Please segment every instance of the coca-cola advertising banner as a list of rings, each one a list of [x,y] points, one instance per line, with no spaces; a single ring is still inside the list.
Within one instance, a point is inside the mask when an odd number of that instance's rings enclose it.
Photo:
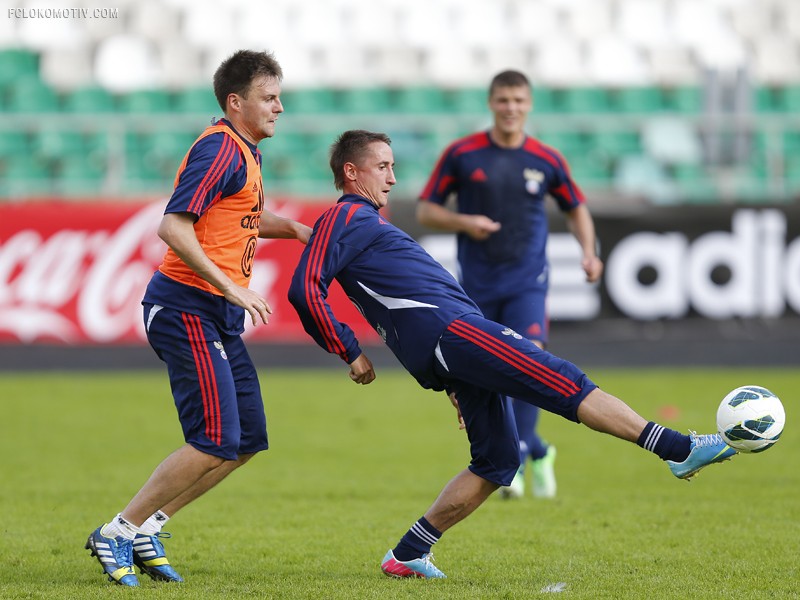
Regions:
[[[145,343],[141,301],[146,284],[162,260],[166,247],[156,233],[166,202],[76,202],[54,201],[0,205],[0,343],[120,344]],[[267,298],[273,311],[268,324],[254,327],[247,321],[246,336],[252,340],[276,342],[310,342],[286,297],[288,286],[303,247],[297,240],[264,240],[259,241],[254,263],[251,287]],[[340,320],[349,324],[364,342],[378,339],[338,286],[333,285],[329,299]],[[329,204],[268,201],[265,208],[276,214],[312,225]]]

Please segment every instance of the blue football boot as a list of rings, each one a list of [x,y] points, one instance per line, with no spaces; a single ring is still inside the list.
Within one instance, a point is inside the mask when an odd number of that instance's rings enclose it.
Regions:
[[[390,549],[385,556],[380,567],[385,575],[398,578],[446,578],[445,574],[432,564],[433,555],[428,553],[419,558],[407,561],[400,561],[395,558],[392,550]]]
[[[102,533],[103,525],[95,530],[89,537],[84,548],[91,551],[91,556],[96,557],[111,581],[121,585],[133,587],[140,585],[133,569],[133,542],[121,536],[115,538],[107,537]]]
[[[671,471],[677,478],[687,480],[691,478],[708,465],[728,460],[738,452],[733,448],[727,445],[719,434],[712,434],[698,435],[694,432],[690,431],[691,444],[689,456],[682,462],[666,461]]]
[[[173,568],[166,557],[164,548],[158,538],[170,538],[171,534],[164,532],[160,532],[155,535],[149,536],[142,534],[138,534],[133,541],[133,562],[142,572],[157,581],[184,582],[183,578]]]

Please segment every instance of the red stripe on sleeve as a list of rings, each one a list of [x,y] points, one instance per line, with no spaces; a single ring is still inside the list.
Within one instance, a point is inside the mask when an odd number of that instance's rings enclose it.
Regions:
[[[324,302],[317,292],[326,250],[329,242],[335,221],[344,204],[340,204],[327,212],[322,221],[312,244],[307,267],[305,284],[306,292],[306,300],[317,327],[325,340],[328,351],[342,356],[346,353],[344,346],[336,334],[333,324],[325,308]]]
[[[199,215],[202,208],[204,199],[210,190],[220,179],[225,171],[231,163],[236,153],[237,145],[233,139],[228,135],[223,135],[223,142],[212,164],[194,194],[188,207],[188,211]]]

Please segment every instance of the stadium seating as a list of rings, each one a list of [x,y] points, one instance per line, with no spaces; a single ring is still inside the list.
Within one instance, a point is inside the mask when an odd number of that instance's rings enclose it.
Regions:
[[[489,125],[486,85],[491,75],[503,68],[518,68],[532,76],[535,108],[529,130],[564,153],[581,184],[591,192],[613,196],[654,192],[654,201],[696,201],[731,188],[714,168],[721,165],[747,201],[758,195],[788,201],[799,187],[800,115],[800,4],[795,0],[557,0],[437,0],[429,2],[350,0],[275,0],[266,7],[237,0],[224,12],[209,0],[125,0],[125,19],[80,19],[43,23],[8,18],[0,30],[6,47],[0,51],[0,110],[20,117],[0,123],[0,172],[11,179],[2,188],[25,194],[25,181],[44,178],[29,189],[129,194],[168,189],[176,166],[207,118],[221,113],[208,83],[215,67],[238,46],[273,48],[284,69],[282,100],[286,109],[275,138],[264,144],[266,174],[271,191],[302,194],[328,194],[327,148],[341,126],[386,128],[394,139],[399,171],[411,190],[420,188],[442,148],[454,138]],[[704,89],[708,78],[723,82],[736,79],[747,93],[734,99],[738,117],[723,127],[745,127],[739,132],[722,131],[719,135],[752,136],[753,144],[717,152],[722,137],[706,144],[706,124],[726,119],[726,113],[712,114]],[[730,110],[732,89],[724,88],[718,110]],[[32,151],[35,165],[27,169],[14,157]],[[108,169],[124,177],[104,177],[97,170]],[[649,187],[641,183],[648,173],[656,182]],[[395,23],[394,27],[373,27],[378,22]],[[86,161],[71,158],[85,152]]]
[[[89,114],[104,114],[116,111],[114,96],[107,89],[97,86],[88,86],[74,89],[64,93],[62,104],[63,109],[67,112]]]

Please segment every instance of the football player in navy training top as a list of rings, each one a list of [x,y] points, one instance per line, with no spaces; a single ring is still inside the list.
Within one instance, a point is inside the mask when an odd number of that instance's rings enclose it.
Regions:
[[[462,285],[487,318],[509,325],[541,348],[545,348],[548,338],[546,300],[549,279],[546,252],[548,229],[546,198],[550,195],[567,217],[567,224],[581,247],[581,263],[588,282],[597,282],[602,275],[603,263],[597,255],[594,223],[579,187],[573,182],[566,161],[556,150],[527,135],[524,128],[533,103],[529,79],[519,71],[503,71],[494,77],[489,87],[488,104],[494,116],[491,130],[479,132],[453,142],[442,155],[421,195],[416,217],[420,223],[433,228],[457,233],[459,274]],[[500,489],[503,496],[518,497],[524,494],[526,461],[531,460],[533,496],[552,497],[557,493],[553,464],[556,454],[555,447],[544,443],[537,434],[538,406],[521,401],[512,403],[520,441],[520,468],[510,487]],[[452,210],[446,206],[451,194],[456,194],[456,209]]]
[[[330,162],[336,187],[345,194],[319,218],[290,283],[289,297],[308,333],[322,348],[341,357],[349,366],[349,377],[358,384],[369,384],[376,378],[373,366],[349,326],[337,320],[327,301],[329,287],[335,278],[406,369],[423,387],[448,393],[470,442],[471,463],[448,483],[430,507],[385,556],[380,566],[385,574],[398,577],[440,578],[446,576],[432,563],[431,548],[443,533],[473,512],[495,490],[510,483],[519,467],[518,439],[508,395],[599,431],[637,444],[666,461],[674,476],[686,480],[706,466],[732,457],[737,452],[726,445],[718,434],[685,435],[644,419],[620,399],[600,389],[578,367],[543,350],[507,326],[485,318],[454,278],[406,233],[389,223],[378,211],[386,205],[391,188],[395,183],[393,154],[386,134],[357,130],[344,132],[332,146]]]

